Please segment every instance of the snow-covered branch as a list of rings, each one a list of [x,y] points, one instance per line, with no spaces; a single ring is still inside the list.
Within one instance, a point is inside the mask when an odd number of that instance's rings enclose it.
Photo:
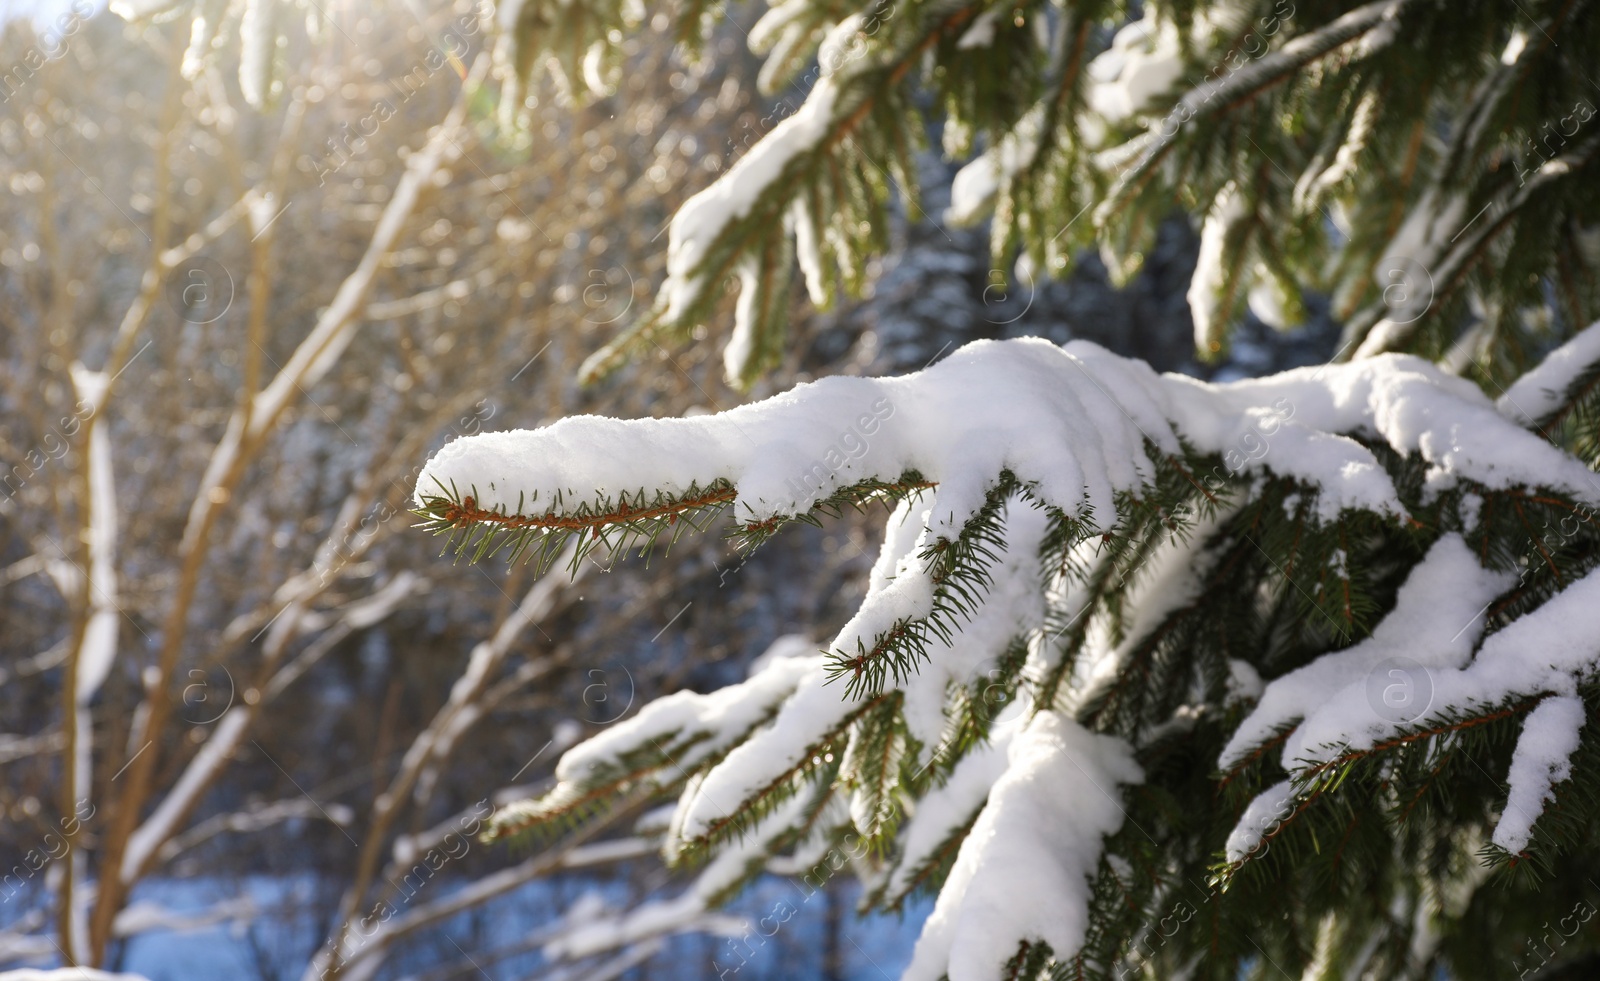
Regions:
[[[1537,609],[1495,613],[1517,578],[1474,552],[1496,505],[1516,518],[1532,505],[1588,513],[1600,490],[1588,468],[1502,411],[1476,386],[1418,358],[1389,355],[1220,385],[1160,374],[1087,343],[1020,341],[974,343],[933,367],[902,378],[832,378],[717,415],[629,421],[586,418],[456,440],[428,463],[417,501],[449,532],[470,534],[466,510],[572,548],[614,524],[660,530],[661,514],[699,505],[708,488],[736,511],[739,532],[765,531],[857,488],[916,487],[898,498],[861,606],[820,657],[802,642],[779,645],[744,682],[708,694],[673,694],[563,755],[549,793],[496,815],[497,835],[580,820],[619,795],[666,793],[678,798],[663,847],[669,861],[712,855],[688,892],[601,923],[550,948],[563,956],[597,953],[710,906],[759,870],[791,866],[846,834],[891,850],[878,897],[892,902],[925,883],[943,883],[908,977],[994,978],[1008,965],[1058,963],[1105,937],[1095,919],[1123,880],[1104,871],[1128,857],[1106,856],[1133,804],[1119,790],[1147,780],[1141,756],[1239,701],[1252,704],[1217,761],[1234,778],[1274,751],[1291,779],[1260,793],[1224,846],[1230,878],[1327,793],[1338,768],[1430,738],[1508,719],[1533,706],[1513,764],[1511,799],[1494,841],[1525,846],[1543,805],[1569,776],[1584,723],[1581,687],[1597,674],[1595,570],[1569,585],[1547,554],[1559,590]],[[1210,626],[1206,601],[1227,581],[1365,636],[1342,650],[1308,639],[1307,663],[1263,685],[1250,656],[1193,651]],[[1389,607],[1377,607],[1352,565],[1356,540],[1429,543]],[[1397,715],[1371,687],[1401,657],[1405,684],[1427,683],[1431,700]],[[901,661],[874,671],[874,659],[894,652]]]

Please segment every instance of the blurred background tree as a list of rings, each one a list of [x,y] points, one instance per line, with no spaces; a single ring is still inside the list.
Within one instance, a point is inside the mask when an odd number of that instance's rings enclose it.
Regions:
[[[6,24],[0,253],[4,373],[0,693],[4,879],[0,962],[164,963],[139,956],[139,938],[183,926],[238,926],[260,977],[297,977],[350,913],[378,901],[379,881],[409,871],[405,843],[517,782],[537,784],[561,746],[655,692],[720,682],[790,624],[839,615],[864,567],[856,531],[796,543],[806,562],[739,561],[714,544],[678,557],[683,577],[671,585],[619,570],[629,587],[586,598],[581,585],[535,590],[525,574],[493,570],[436,590],[420,576],[436,550],[402,531],[415,471],[431,446],[460,433],[532,424],[574,412],[675,413],[727,404],[733,396],[692,353],[661,358],[600,393],[579,390],[572,374],[600,329],[626,315],[659,263],[649,245],[678,198],[719,164],[695,149],[750,108],[727,64],[673,67],[671,45],[641,38],[630,53],[642,70],[613,101],[578,113],[552,105],[514,135],[499,131],[485,88],[485,32],[474,7],[351,6],[322,17],[313,5],[210,6],[223,12],[216,50],[194,57],[202,29],[174,10],[132,19],[62,5]],[[563,855],[542,856],[472,900],[439,910],[447,894],[504,864],[476,847],[407,908],[431,911],[365,945],[368,971],[393,948],[408,966],[463,960],[430,924],[461,930],[477,907],[563,867]],[[240,20],[270,6],[277,25],[266,53],[239,50]],[[627,866],[592,880],[627,892],[655,888]],[[544,918],[557,920],[577,885],[539,893]],[[720,588],[732,576],[774,584],[764,600]],[[254,88],[240,70],[251,57],[273,63]],[[182,945],[149,939],[180,967]],[[571,866],[628,860],[619,850]],[[85,821],[68,843],[62,819]]]

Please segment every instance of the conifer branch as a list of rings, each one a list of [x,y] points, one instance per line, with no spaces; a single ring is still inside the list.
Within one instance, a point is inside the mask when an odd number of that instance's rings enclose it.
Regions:
[[[640,490],[581,502],[570,510],[559,491],[545,513],[527,513],[521,499],[514,510],[480,507],[476,488],[464,495],[453,486],[420,495],[420,506],[412,512],[422,518],[419,528],[445,537],[444,551],[474,563],[508,550],[507,562],[532,561],[539,575],[547,571],[569,542],[577,546],[568,563],[574,571],[589,554],[602,545],[617,554],[632,550],[647,557],[660,540],[674,545],[686,529],[704,533],[738,499],[737,487],[725,480],[718,479],[678,494]],[[730,540],[743,551],[753,549],[793,522],[821,526],[820,516],[839,517],[847,508],[859,511],[874,503],[889,507],[938,486],[911,470],[894,482],[870,478],[841,488],[813,503],[808,511],[737,522],[729,532]]]
[[[537,490],[525,504],[521,494],[516,509],[482,508],[476,487],[464,495],[454,486],[440,486],[438,493],[421,493],[417,513],[422,530],[445,536],[444,550],[475,563],[506,549],[508,562],[531,561],[541,575],[560,557],[569,542],[574,543],[569,565],[574,574],[585,558],[602,544],[619,553],[633,548],[646,557],[663,536],[673,545],[686,528],[702,531],[735,500],[738,491],[726,481],[718,479],[703,487],[693,484],[681,495],[643,489],[581,502],[569,510],[558,491],[545,513],[526,513],[526,508],[537,503]]]
[[[1448,303],[1465,284],[1469,273],[1485,255],[1489,245],[1503,233],[1515,227],[1515,220],[1525,208],[1553,194],[1557,185],[1575,180],[1593,179],[1588,171],[1600,157],[1600,135],[1590,135],[1573,150],[1545,163],[1526,181],[1515,186],[1508,183],[1485,203],[1479,213],[1488,212],[1480,222],[1473,222],[1470,232],[1464,228],[1460,238],[1429,273],[1436,289],[1430,309],[1448,309]],[[1368,356],[1397,348],[1420,329],[1427,316],[1401,323],[1383,320],[1389,308],[1380,302],[1373,304],[1351,318],[1345,329],[1341,343],[1360,356]],[[1381,322],[1385,327],[1381,334],[1373,332]]]
[[[959,630],[958,618],[971,620],[992,582],[989,569],[1007,547],[1000,529],[1006,500],[1023,488],[1008,470],[987,493],[982,507],[967,521],[954,539],[939,538],[927,545],[919,556],[934,587],[932,608],[925,616],[903,617],[874,637],[870,646],[858,640],[855,652],[835,650],[830,653],[829,682],[846,677],[846,696],[852,698],[879,695],[888,683],[898,684],[911,676],[928,657],[928,645],[936,639],[948,645]]]
[[[1185,120],[1223,113],[1272,86],[1292,78],[1297,71],[1376,28],[1387,17],[1396,16],[1408,0],[1373,0],[1310,32],[1295,37],[1282,48],[1263,57],[1250,66],[1219,81],[1206,83],[1188,92],[1176,102]],[[1174,126],[1170,132],[1149,130],[1136,160],[1120,176],[1094,214],[1097,226],[1105,226],[1154,174],[1156,166],[1177,145],[1182,126]]]
[[[709,823],[703,833],[685,842],[683,855],[699,855],[714,846],[739,836],[752,824],[797,792],[796,780],[818,765],[812,761],[834,752],[850,725],[879,706],[887,696],[879,696],[862,702],[820,738],[808,745],[800,755],[798,761],[743,800],[737,803],[732,811]]]

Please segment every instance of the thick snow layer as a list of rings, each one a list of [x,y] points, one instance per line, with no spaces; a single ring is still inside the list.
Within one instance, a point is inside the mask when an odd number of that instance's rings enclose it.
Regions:
[[[583,781],[622,753],[637,748],[648,749],[652,743],[662,748],[697,734],[707,735],[675,758],[678,765],[687,769],[720,751],[758,724],[795,690],[797,683],[821,667],[822,657],[814,655],[774,657],[748,680],[705,694],[688,691],[678,691],[650,702],[635,717],[618,723],[564,753],[555,772],[562,781]],[[790,650],[795,641],[784,637],[772,646]]]
[[[1600,321],[1579,333],[1545,358],[1537,367],[1521,376],[1498,400],[1497,405],[1503,415],[1522,426],[1529,426],[1553,412],[1560,406],[1568,390],[1578,377],[1600,362]]]
[[[907,824],[901,840],[900,855],[888,881],[887,894],[895,897],[908,889],[913,875],[956,830],[970,820],[985,803],[994,785],[1006,771],[1009,745],[1014,733],[1007,730],[989,743],[976,747],[959,760],[944,785],[931,790],[917,803],[915,813]]]
[[[1586,710],[1582,698],[1566,695],[1547,698],[1530,712],[1515,748],[1508,776],[1509,794],[1505,810],[1492,836],[1493,843],[1514,854],[1523,851],[1531,837],[1534,824],[1548,800],[1554,800],[1553,787],[1571,776],[1571,755],[1578,750],[1580,731],[1586,719]]]
[[[975,342],[928,369],[898,378],[830,377],[727,412],[687,418],[620,421],[588,416],[569,417],[541,430],[479,434],[454,440],[429,461],[417,483],[419,496],[453,486],[484,508],[542,514],[563,492],[563,511],[596,497],[649,488],[677,494],[722,477],[737,485],[739,517],[756,520],[804,511],[820,496],[868,478],[894,480],[909,468],[938,483],[929,534],[952,537],[979,506],[1001,471],[1009,468],[1044,502],[1106,528],[1114,522],[1114,492],[1142,490],[1154,473],[1144,443],[1177,454],[1180,435],[1198,450],[1240,458],[1236,470],[1271,471],[1319,485],[1318,516],[1328,520],[1347,507],[1403,516],[1393,485],[1372,453],[1344,433],[1386,442],[1399,453],[1420,453],[1436,489],[1464,476],[1494,488],[1545,486],[1600,504],[1600,492],[1582,463],[1500,415],[1476,386],[1414,356],[1390,355],[1222,384],[1155,372],[1083,340],[1059,347],[1037,338]]]
[[[1269,685],[1257,709],[1238,731],[1221,758],[1223,767],[1236,762],[1278,724],[1306,714],[1285,745],[1282,762],[1292,773],[1351,751],[1365,751],[1408,730],[1445,729],[1462,714],[1489,711],[1530,698],[1542,698],[1526,719],[1510,765],[1508,803],[1493,836],[1494,843],[1514,853],[1527,847],[1534,825],[1559,783],[1568,778],[1586,713],[1577,685],[1600,675],[1600,571],[1590,573],[1541,606],[1488,637],[1470,661],[1472,643],[1480,629],[1484,604],[1510,585],[1510,576],[1484,572],[1458,538],[1446,535],[1408,578],[1395,609],[1363,644],[1320,660]],[[1280,815],[1284,784],[1255,801],[1228,840],[1228,857],[1235,861],[1249,853],[1261,839],[1263,829]],[[1450,635],[1452,616],[1464,613],[1458,633]],[[1379,659],[1400,654],[1405,660]]]
[[[1591,677],[1600,661],[1600,571],[1593,571],[1538,608],[1486,639],[1473,664],[1462,675],[1463,688],[1478,690],[1472,693],[1485,702],[1509,695],[1529,695],[1544,691],[1574,695],[1578,679]]]
[[[1128,744],[1117,738],[1091,733],[1059,713],[1048,712],[1037,715],[1009,746],[1009,765],[964,843],[919,940],[903,981],[991,981],[1024,940],[1049,943],[1058,958],[1069,957],[1082,945],[1088,922],[1092,879],[1100,862],[1104,836],[1117,832],[1125,818],[1117,788],[1144,779]]]
[[[1008,549],[990,569],[993,581],[982,606],[970,621],[963,621],[949,646],[936,638],[929,645],[930,661],[905,682],[903,712],[910,735],[920,742],[919,766],[932,757],[944,726],[947,689],[951,684],[967,686],[982,683],[1013,639],[1025,636],[1042,624],[1045,612],[1041,587],[1042,577],[1036,545],[1045,532],[1045,513],[1015,499],[1008,504],[1005,533]]]
[[[559,489],[571,503],[644,487],[679,493],[721,477],[739,486],[739,516],[758,519],[806,510],[818,497],[875,475],[891,481],[913,468],[939,484],[935,534],[952,535],[982,504],[987,490],[1003,468],[1036,485],[1041,499],[1072,513],[1088,507],[1108,525],[1114,518],[1114,491],[1141,488],[1155,473],[1141,445],[1147,436],[1166,452],[1178,452],[1177,438],[1143,388],[1161,388],[1156,376],[1142,363],[1117,358],[1088,343],[1063,349],[1036,338],[1003,342],[979,342],[913,376],[879,379],[830,377],[728,412],[690,418],[619,421],[587,416],[570,417],[538,431],[501,432],[455,440],[434,457],[418,480],[419,494],[454,485],[484,508],[545,510]]]
[[[754,145],[725,175],[684,203],[675,214],[670,225],[666,281],[663,286],[669,320],[680,317],[706,287],[700,265],[712,243],[729,223],[743,218],[795,158],[816,148],[831,127],[837,88],[832,78],[824,77],[817,82],[800,108]]]
[[[1268,684],[1254,710],[1235,731],[1218,760],[1223,769],[1232,768],[1283,727],[1316,715],[1318,731],[1333,727],[1352,735],[1369,725],[1384,725],[1393,717],[1421,717],[1427,704],[1405,705],[1401,700],[1423,698],[1433,668],[1458,668],[1466,664],[1484,626],[1484,614],[1491,601],[1513,583],[1513,576],[1484,569],[1459,535],[1449,533],[1438,540],[1400,588],[1395,609],[1380,622],[1369,637],[1350,648],[1326,654]],[[1291,765],[1305,748],[1292,736],[1284,752],[1284,765]],[[1372,704],[1373,693],[1389,711],[1381,716]]]
[[[1454,710],[1489,707],[1544,694],[1575,695],[1580,680],[1593,678],[1600,669],[1600,570],[1579,580],[1535,610],[1486,638],[1471,663],[1459,669],[1437,668],[1426,671],[1426,683],[1431,692],[1428,710],[1415,720],[1386,718],[1363,699],[1369,710],[1363,715],[1346,690],[1305,721],[1295,735],[1301,758],[1314,761],[1330,758],[1341,747],[1363,751],[1407,728],[1441,724]],[[1360,718],[1365,724],[1352,728],[1351,720]]]
[[[1367,450],[1339,433],[1383,441],[1400,454],[1418,453],[1428,465],[1429,484],[1441,489],[1457,478],[1470,478],[1496,490],[1519,486],[1548,486],[1588,502],[1600,502],[1592,473],[1573,457],[1505,419],[1476,386],[1416,357],[1390,354],[1337,365],[1296,369],[1265,377],[1212,386],[1177,375],[1162,376],[1166,386],[1176,392],[1171,409],[1185,436],[1201,448],[1257,450],[1246,442],[1252,432],[1267,444],[1258,465],[1323,486],[1319,510],[1324,519],[1345,506],[1401,514],[1390,480]]]
[[[797,672],[793,693],[769,725],[735,748],[702,778],[691,782],[681,797],[671,835],[680,841],[698,839],[762,788],[803,766],[809,749],[840,726],[858,704],[847,700],[838,686],[827,685],[827,668],[820,657],[790,658],[786,668]],[[914,558],[926,512],[913,510],[908,501],[897,510],[898,522],[893,521],[870,577],[863,611],[884,594],[892,594],[901,583],[911,578],[926,582],[926,577],[897,576],[891,571]],[[841,635],[853,629],[847,624]]]

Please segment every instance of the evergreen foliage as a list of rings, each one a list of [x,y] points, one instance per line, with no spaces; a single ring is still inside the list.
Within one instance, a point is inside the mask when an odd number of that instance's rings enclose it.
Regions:
[[[518,503],[571,467],[601,482],[602,497],[528,516],[492,498],[485,506],[521,535],[511,555],[542,556],[553,542],[622,533],[635,548],[678,532],[660,514],[733,505],[732,535],[753,548],[782,525],[878,498],[894,507],[863,609],[824,653],[769,658],[746,682],[714,693],[672,695],[566,754],[549,795],[500,814],[494,836],[563,833],[619,800],[677,800],[662,842],[669,861],[700,872],[692,894],[723,899],[763,870],[807,869],[848,841],[870,905],[892,910],[919,893],[939,896],[908,977],[1064,978],[1296,976],[1503,977],[1539,924],[1583,901],[1579,871],[1594,864],[1596,734],[1584,723],[1568,752],[1528,724],[1541,705],[1600,705],[1600,626],[1586,610],[1600,601],[1600,488],[1573,452],[1579,437],[1552,446],[1508,400],[1496,408],[1473,386],[1419,360],[1391,355],[1218,387],[1155,374],[1089,346],[1018,341],[974,346],[904,380],[832,379],[727,414],[679,420],[567,420],[545,430],[463,439],[428,465],[438,488],[471,474]],[[731,433],[761,433],[782,449],[837,424],[879,393],[925,413],[896,412],[858,461],[806,497],[801,454],[748,451]],[[1543,394],[1539,419],[1562,413],[1568,434],[1586,431],[1592,367],[1575,359],[1600,336],[1597,324],[1506,395]],[[1117,807],[1109,824],[1047,794],[1074,772]],[[424,495],[418,509],[456,540],[480,527],[450,494]],[[968,430],[939,428],[940,400],[970,414],[978,399],[1000,404]],[[613,469],[662,488],[642,511],[640,494],[604,498]],[[1111,395],[1123,424],[1083,430],[1084,405],[1096,393]],[[1039,448],[990,471],[972,440]],[[1065,494],[1047,476],[1070,456],[1089,491]],[[1071,395],[1054,414],[1027,408],[1028,386]],[[1385,493],[1362,498],[1350,482],[1364,460]],[[1082,928],[1033,928],[1021,911],[1037,908]],[[976,908],[1013,879],[1011,906]],[[1007,849],[1036,831],[1044,844],[1020,858]],[[1037,896],[1038,865],[1056,892]],[[665,472],[707,475],[678,486]],[[1030,379],[1030,363],[1057,369]]]
[[[1189,294],[1201,353],[1218,354],[1243,310],[1287,324],[1320,292],[1346,326],[1341,365],[1222,387],[1157,376],[1087,345],[976,345],[907,380],[833,379],[707,420],[567,420],[543,431],[463,439],[431,462],[417,510],[460,554],[553,560],[567,542],[644,550],[733,508],[732,536],[752,548],[785,526],[880,500],[893,510],[863,608],[823,653],[773,657],[740,686],[664,699],[564,756],[551,794],[499,816],[496,836],[565,831],[623,798],[677,801],[662,840],[666,858],[698,875],[690,893],[715,903],[764,870],[806,873],[848,841],[870,905],[892,910],[919,893],[938,896],[908,979],[1505,977],[1542,957],[1567,970],[1600,947],[1592,930],[1565,931],[1581,907],[1594,914],[1600,754],[1600,520],[1600,330],[1593,268],[1599,143],[1587,70],[1600,52],[1600,12],[1581,0],[1499,5],[1411,0],[1119,4],[783,0],[750,31],[769,92],[800,77],[808,98],[672,221],[667,279],[652,310],[589,361],[595,378],[643,346],[682,342],[715,318],[725,280],[742,283],[726,363],[729,380],[748,385],[781,351],[794,264],[818,306],[859,288],[894,201],[915,203],[915,154],[933,121],[948,155],[976,155],[957,179],[951,218],[992,218],[995,258],[1028,276],[1062,274],[1087,247],[1121,277],[1135,271],[1159,221],[1181,208],[1201,221],[1201,261]],[[588,7],[583,25],[561,22],[561,4],[504,5],[511,76],[525,86],[547,58],[603,97],[606,53],[641,22],[624,4]],[[866,451],[804,495],[805,459],[879,394],[903,406]],[[690,46],[713,11],[684,4]]]
[[[1095,247],[1119,279],[1136,272],[1161,220],[1178,209],[1204,221],[1208,242],[1190,294],[1200,354],[1217,357],[1246,306],[1274,325],[1298,322],[1307,291],[1331,296],[1335,318],[1347,324],[1342,355],[1392,350],[1454,355],[1474,374],[1505,384],[1549,345],[1600,316],[1595,284],[1597,199],[1594,65],[1600,55],[1600,19],[1588,3],[1559,0],[1512,5],[1437,0],[1156,2],[1137,5],[1097,0],[957,3],[950,0],[881,0],[854,7],[824,0],[783,0],[748,30],[753,48],[768,58],[760,80],[769,93],[798,84],[806,98],[673,220],[668,277],[656,306],[590,361],[585,374],[597,378],[642,345],[681,342],[713,319],[724,281],[737,274],[741,292],[728,354],[729,380],[747,385],[780,351],[796,250],[809,297],[819,307],[861,287],[865,258],[882,249],[886,210],[895,199],[917,214],[916,150],[936,120],[944,152],[958,159],[984,148],[957,178],[950,218],[969,221],[993,214],[994,261],[1022,279],[1065,275],[1083,250]],[[639,22],[625,4],[601,4],[575,19],[567,6],[532,1],[503,5],[519,26],[508,42],[510,75],[525,84],[539,63],[573,76],[579,60],[600,65]],[[692,50],[720,9],[684,2],[667,6]],[[605,93],[604,72],[585,72],[591,96]]]

